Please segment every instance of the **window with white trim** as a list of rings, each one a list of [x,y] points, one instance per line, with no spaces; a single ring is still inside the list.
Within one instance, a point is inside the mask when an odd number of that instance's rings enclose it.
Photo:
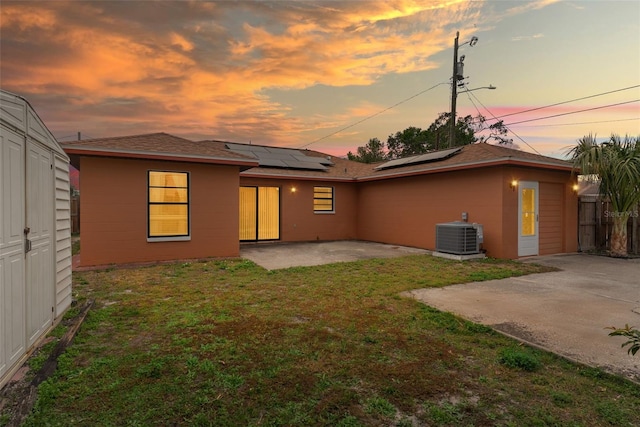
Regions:
[[[319,187],[314,187],[314,212],[319,213],[328,212],[334,212],[334,187]]]
[[[184,240],[190,236],[189,174],[185,172],[161,171],[148,171],[148,238],[154,240]]]

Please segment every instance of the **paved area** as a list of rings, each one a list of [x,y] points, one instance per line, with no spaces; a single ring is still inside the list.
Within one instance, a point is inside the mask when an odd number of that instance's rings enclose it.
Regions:
[[[576,361],[624,376],[640,383],[640,353],[632,357],[620,345],[627,340],[623,337],[609,337],[606,327],[611,326],[622,327],[626,324],[640,328],[640,259],[625,260],[582,254],[567,254],[554,256],[528,258],[525,262],[534,262],[563,269],[561,271],[520,277],[450,286],[442,288],[414,290],[406,294],[443,311],[450,312],[477,323],[484,324],[522,341],[542,348]]]
[[[450,286],[442,288],[413,290],[405,294],[436,308],[491,327],[516,339],[588,365],[598,367],[640,382],[640,354],[631,357],[620,345],[627,340],[623,337],[608,337],[608,326],[622,327],[626,324],[640,328],[640,259],[627,260],[582,254],[566,254],[562,255],[529,258],[524,261],[556,267],[562,271],[520,277]],[[338,241],[334,242],[256,244],[241,246],[241,256],[251,260],[269,270],[299,266],[309,266],[371,258],[385,258],[430,252],[421,249],[359,241]]]
[[[401,246],[359,241],[336,241],[332,242],[292,243],[266,243],[241,245],[240,257],[248,259],[269,270],[279,269],[297,266],[310,266],[341,262],[347,262],[372,258],[387,258],[404,256],[412,254],[420,254],[431,253],[426,250]]]

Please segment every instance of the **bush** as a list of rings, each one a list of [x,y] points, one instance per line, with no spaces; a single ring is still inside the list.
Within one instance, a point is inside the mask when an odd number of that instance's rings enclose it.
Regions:
[[[605,329],[609,329],[614,330],[610,334],[609,332],[609,336],[624,336],[630,339],[620,346],[623,348],[629,344],[628,354],[635,355],[640,349],[640,330],[636,329],[626,324],[624,328],[609,327]]]
[[[521,348],[509,347],[502,350],[499,357],[499,362],[505,366],[531,372],[537,370],[541,364],[537,357],[529,352]]]

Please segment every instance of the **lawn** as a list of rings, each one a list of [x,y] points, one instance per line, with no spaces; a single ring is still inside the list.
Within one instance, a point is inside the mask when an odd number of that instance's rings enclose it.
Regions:
[[[603,425],[640,425],[640,388],[633,383],[525,346],[483,327],[399,296],[402,291],[544,271],[544,267],[508,261],[484,260],[461,263],[422,255],[399,258],[267,271],[246,260],[214,260],[92,272],[74,273],[74,291],[78,300],[95,299],[95,304],[71,347],[61,357],[57,373],[41,385],[37,402],[26,426],[67,425],[366,426]]]

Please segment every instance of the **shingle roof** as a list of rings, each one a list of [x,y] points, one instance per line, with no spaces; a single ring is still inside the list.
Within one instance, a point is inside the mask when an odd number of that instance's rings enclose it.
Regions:
[[[571,171],[573,167],[571,163],[563,160],[522,151],[505,147],[484,143],[465,145],[459,152],[445,159],[421,164],[416,164],[389,169],[374,170],[369,174],[359,176],[358,180],[367,180],[426,173],[433,173],[451,170],[494,166],[501,165],[513,165]]]
[[[351,161],[337,157],[330,158],[336,164],[325,172],[259,167],[249,169],[242,173],[243,176],[270,177],[284,176],[294,178],[312,179],[355,180],[363,181],[429,173],[434,173],[458,169],[463,169],[503,165],[512,165],[527,166],[547,169],[572,170],[572,165],[567,161],[499,146],[483,143],[464,146],[460,151],[450,157],[430,162],[387,169],[375,170],[381,165],[387,162],[367,164]],[[307,155],[320,156],[326,156],[326,154],[310,150],[304,150]]]
[[[78,155],[137,158],[152,158],[222,164],[233,164],[241,166],[243,176],[273,178],[282,177],[315,180],[366,181],[455,170],[503,165],[512,165],[571,171],[572,164],[566,161],[500,146],[483,143],[464,146],[461,150],[449,157],[429,162],[376,170],[383,162],[372,164],[366,164],[328,155],[314,150],[287,148],[282,148],[314,157],[329,157],[333,164],[326,171],[258,166],[257,159],[231,151],[226,146],[229,142],[215,140],[193,141],[163,133],[150,134],[76,141],[61,144],[65,151],[73,158]]]
[[[253,158],[232,152],[224,148],[224,143],[219,142],[193,141],[164,133],[154,133],[149,134],[104,138],[75,141],[61,144],[62,148],[70,155],[85,155],[107,157],[147,158],[174,160],[202,163],[233,164],[248,166],[257,166],[257,161]]]

